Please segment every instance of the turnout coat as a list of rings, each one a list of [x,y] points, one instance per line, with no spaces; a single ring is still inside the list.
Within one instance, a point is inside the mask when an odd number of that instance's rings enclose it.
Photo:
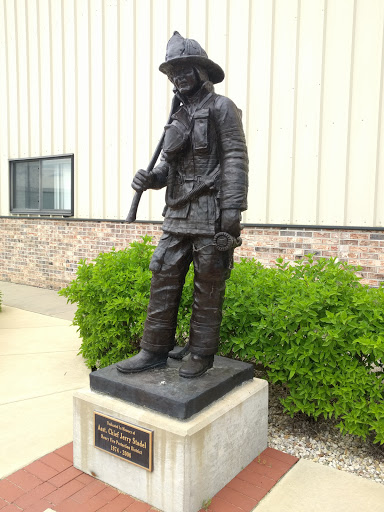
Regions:
[[[213,235],[220,230],[220,213],[222,209],[237,209],[241,212],[247,208],[248,172],[248,159],[245,138],[241,118],[241,113],[230,99],[215,93],[211,82],[206,82],[192,99],[180,98],[183,104],[173,116],[171,124],[165,127],[166,132],[161,161],[153,171],[151,188],[159,189],[166,186],[166,206],[163,213],[164,218],[163,231],[181,235]]]

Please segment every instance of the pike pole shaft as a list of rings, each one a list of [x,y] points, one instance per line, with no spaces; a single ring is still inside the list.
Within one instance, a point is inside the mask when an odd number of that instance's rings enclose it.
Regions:
[[[131,223],[135,221],[139,204],[143,191],[136,191],[132,201],[130,209],[126,219],[126,223]],[[154,153],[146,169],[146,173],[151,173],[155,165],[161,152],[164,140],[165,135],[165,131],[164,131],[157,145]],[[176,95],[173,98],[172,103],[171,110],[167,124],[171,124],[173,114],[175,113],[180,103]]]

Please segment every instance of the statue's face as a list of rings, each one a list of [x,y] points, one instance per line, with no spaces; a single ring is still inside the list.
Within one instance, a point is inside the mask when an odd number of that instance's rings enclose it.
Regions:
[[[200,84],[200,83],[194,69],[190,66],[184,66],[179,66],[175,68],[172,78],[174,84],[180,93],[186,96],[193,95],[197,90]]]

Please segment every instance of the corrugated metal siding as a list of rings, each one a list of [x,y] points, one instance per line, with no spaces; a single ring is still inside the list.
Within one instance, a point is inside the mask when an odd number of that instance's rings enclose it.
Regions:
[[[167,41],[174,30],[200,41],[210,57],[224,67],[227,79],[216,87],[217,92],[227,95],[242,109],[250,156],[250,200],[244,221],[250,223],[363,226],[382,226],[384,222],[383,84],[384,0],[10,0],[0,0],[0,213],[9,214],[8,159],[74,153],[75,157],[75,217],[125,219],[132,196],[130,184],[134,172],[140,167],[145,168],[160,136],[170,105],[172,86],[157,68],[164,58]],[[143,194],[138,218],[145,220],[160,219],[165,194],[153,191]]]

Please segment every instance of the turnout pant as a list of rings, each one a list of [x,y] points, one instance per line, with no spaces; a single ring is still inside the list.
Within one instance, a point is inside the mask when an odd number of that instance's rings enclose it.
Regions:
[[[151,289],[147,318],[145,324],[141,347],[152,352],[168,352],[174,347],[178,308],[187,271],[192,261],[194,265],[194,296],[190,326],[189,341],[191,353],[202,356],[207,356],[215,354],[218,347],[220,327],[222,316],[222,307],[225,290],[225,283],[230,275],[233,261],[233,250],[221,252],[213,245],[213,237],[196,235],[176,235],[168,233],[164,233],[154,253],[149,267],[152,272]]]

